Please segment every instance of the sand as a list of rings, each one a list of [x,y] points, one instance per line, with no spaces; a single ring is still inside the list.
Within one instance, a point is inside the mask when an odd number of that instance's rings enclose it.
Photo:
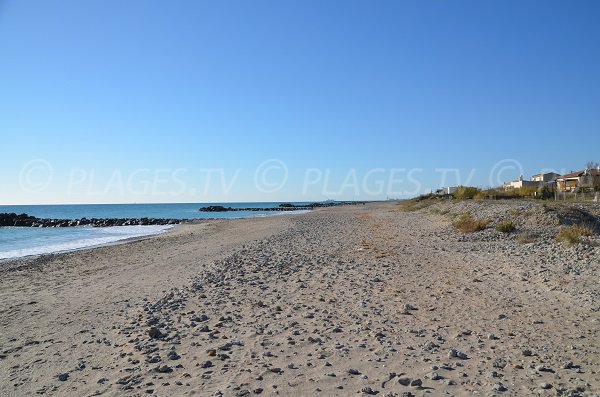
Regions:
[[[382,396],[439,395],[598,395],[600,391],[600,316],[596,307],[597,284],[594,273],[566,273],[531,250],[507,238],[483,244],[453,231],[447,217],[423,211],[402,212],[394,202],[322,209],[307,214],[183,225],[166,234],[124,244],[1,263],[0,395],[103,396],[155,395],[160,396],[249,396],[254,395],[321,396],[378,395]],[[593,250],[591,263],[598,263]]]

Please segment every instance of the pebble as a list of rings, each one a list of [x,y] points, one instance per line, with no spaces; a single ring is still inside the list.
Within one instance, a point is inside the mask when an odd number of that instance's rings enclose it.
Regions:
[[[411,382],[411,379],[406,377],[401,377],[398,379],[398,383],[401,385],[405,386],[409,386]]]

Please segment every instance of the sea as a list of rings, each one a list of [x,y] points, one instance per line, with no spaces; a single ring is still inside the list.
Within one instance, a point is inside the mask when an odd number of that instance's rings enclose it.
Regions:
[[[271,208],[279,206],[282,202],[245,202],[243,203],[190,203],[158,204],[92,204],[70,205],[0,205],[0,213],[23,213],[40,218],[58,219],[103,218],[137,218],[194,219],[234,219],[254,217],[281,216],[306,212],[302,210],[281,212],[269,211],[243,211],[210,213],[198,211],[202,207],[216,205],[235,208]],[[150,226],[130,226],[96,227],[87,226],[59,228],[14,227],[0,227],[0,260],[68,251],[113,243],[127,239],[164,233],[174,226],[166,225],[154,225]],[[296,205],[309,204],[304,202],[291,202]]]

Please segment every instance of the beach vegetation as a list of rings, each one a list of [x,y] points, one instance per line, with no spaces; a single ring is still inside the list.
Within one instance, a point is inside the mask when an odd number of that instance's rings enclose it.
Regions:
[[[523,232],[518,234],[516,239],[517,243],[522,244],[527,244],[535,242],[536,238],[536,235],[530,232]]]
[[[583,237],[590,236],[593,234],[593,229],[587,226],[583,225],[572,225],[570,226],[561,228],[559,232],[556,237],[556,240],[563,243],[568,246],[576,245],[580,243]]]
[[[464,213],[457,219],[453,222],[453,226],[459,231],[465,233],[472,233],[483,230],[484,230],[490,222],[484,219],[477,219],[473,217],[470,213]]]
[[[480,191],[480,189],[476,187],[468,186],[458,186],[453,194],[453,198],[461,200],[470,199],[476,198],[475,197]]]
[[[507,222],[501,222],[496,225],[496,230],[503,233],[508,233],[512,232],[516,230],[516,226],[514,222],[510,221],[505,221]]]

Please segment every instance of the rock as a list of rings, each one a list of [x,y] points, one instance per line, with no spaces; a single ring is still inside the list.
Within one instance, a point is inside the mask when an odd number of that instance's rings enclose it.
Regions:
[[[541,372],[549,372],[553,373],[555,372],[552,368],[542,365],[536,365],[535,367],[536,371]]]
[[[415,387],[421,387],[422,385],[422,380],[417,378],[411,381],[410,386]]]
[[[347,370],[347,373],[351,375],[359,375],[362,373],[356,369],[351,368]]]
[[[67,373],[59,373],[57,376],[58,380],[60,381],[64,381],[68,380],[69,376],[69,374]]]
[[[467,359],[468,357],[465,352],[461,352],[453,348],[449,350],[448,357],[451,358],[456,358],[463,359]]]
[[[403,386],[409,386],[411,382],[411,379],[406,377],[401,377],[398,379],[398,383]]]
[[[509,390],[501,383],[497,383],[493,385],[492,389],[495,391],[503,392]]]
[[[540,384],[540,388],[543,389],[551,389],[552,387],[552,385],[550,383],[544,382]]]
[[[208,360],[206,361],[201,364],[200,365],[201,368],[208,368],[213,367],[213,365],[212,361]]]
[[[147,332],[150,337],[151,338],[155,339],[159,339],[163,337],[163,335],[159,328],[155,327],[151,327]]]
[[[366,386],[361,389],[361,392],[364,394],[370,395],[374,395],[378,393],[375,391],[370,387]]]
[[[170,367],[166,365],[162,365],[155,368],[155,371],[161,373],[169,373],[173,371],[174,370]]]

